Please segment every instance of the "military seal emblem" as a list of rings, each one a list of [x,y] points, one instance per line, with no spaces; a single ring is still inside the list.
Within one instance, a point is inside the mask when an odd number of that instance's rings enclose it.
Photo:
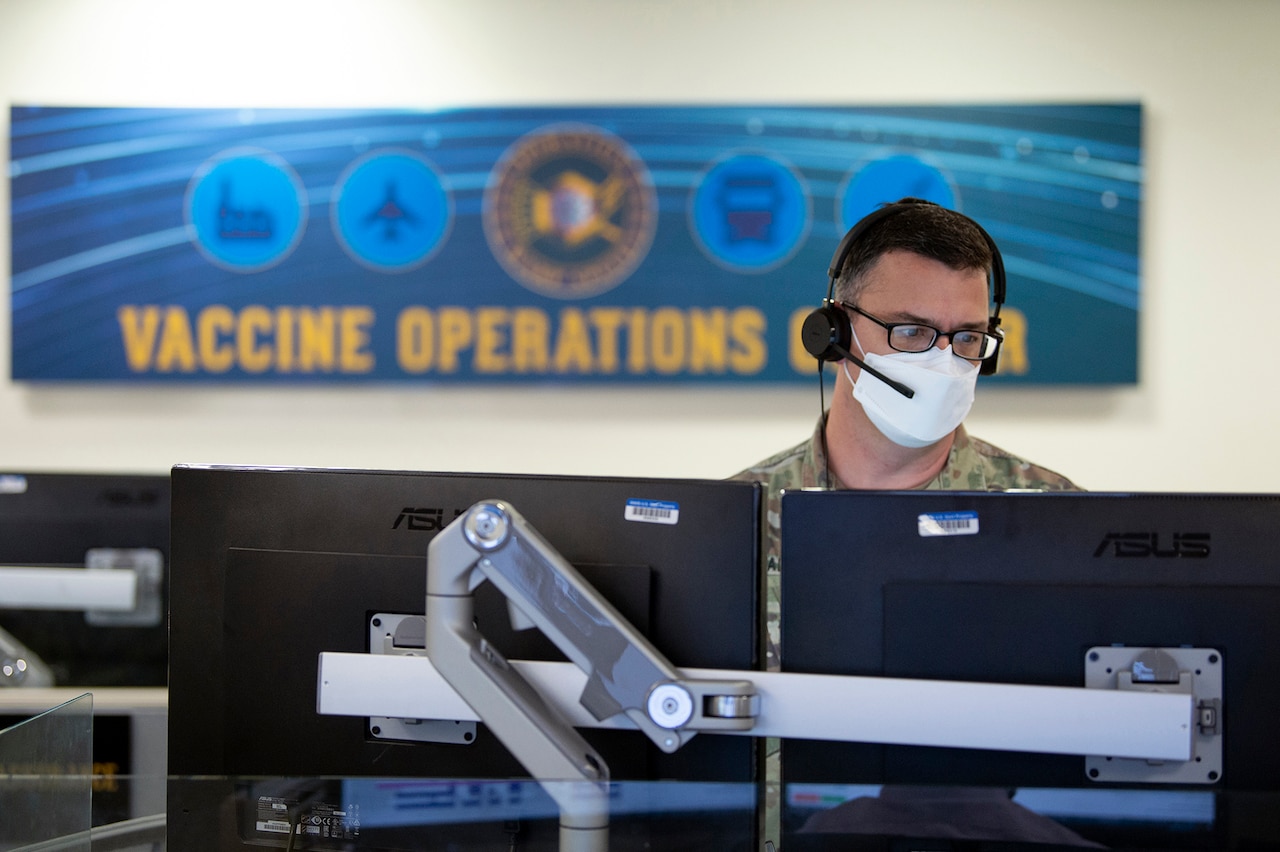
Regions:
[[[558,125],[530,133],[516,141],[500,158],[484,196],[483,227],[492,252],[509,275],[534,292],[561,299],[587,298],[612,289],[634,272],[650,248],[656,226],[656,199],[649,174],[642,161],[621,139],[601,129],[582,125]]]

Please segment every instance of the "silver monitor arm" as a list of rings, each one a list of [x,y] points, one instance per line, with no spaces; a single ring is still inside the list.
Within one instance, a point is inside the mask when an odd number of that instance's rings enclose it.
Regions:
[[[607,848],[607,765],[558,709],[548,704],[536,689],[487,642],[474,625],[474,590],[487,579],[507,598],[514,628],[538,627],[588,678],[579,701],[598,722],[623,713],[664,752],[673,752],[700,731],[742,731],[751,729],[760,705],[749,680],[705,680],[686,678],[643,637],[512,507],[498,499],[478,503],[439,534],[429,545],[426,590],[426,653],[437,670],[513,755],[544,786],[561,809],[561,849],[602,850]]]
[[[1086,755],[1090,780],[1209,784],[1221,777],[1223,732],[1219,725],[1223,660],[1216,649],[1094,647],[1083,654],[1087,688],[705,669],[676,670],[507,503],[492,500],[477,503],[429,544],[426,586],[425,655],[321,652],[318,659],[317,713],[331,715],[484,722],[551,796],[561,810],[561,851],[602,852],[607,848],[607,766],[574,727],[638,728],[663,750],[671,753],[700,730],[741,735]],[[506,661],[474,626],[473,590],[487,579],[506,596],[516,628],[539,627],[573,663]]]

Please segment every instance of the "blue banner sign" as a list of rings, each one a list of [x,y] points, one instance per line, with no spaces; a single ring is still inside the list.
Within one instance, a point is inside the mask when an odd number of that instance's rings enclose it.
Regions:
[[[1136,383],[1141,189],[1141,108],[1135,104],[935,107],[571,107],[411,111],[149,109],[12,107],[10,121],[12,377],[20,381],[283,382],[793,382],[813,380],[815,363],[798,343],[798,325],[826,294],[828,262],[846,228],[881,203],[916,195],[962,211],[979,221],[1001,246],[1008,272],[1007,341],[996,382],[1106,384]]]

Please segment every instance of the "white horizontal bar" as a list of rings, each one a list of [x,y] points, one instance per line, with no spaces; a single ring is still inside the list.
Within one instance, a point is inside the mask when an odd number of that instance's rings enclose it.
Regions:
[[[933,746],[1184,761],[1192,757],[1193,699],[1188,695],[1077,688],[700,669],[682,669],[684,676],[699,679],[746,679],[754,682],[762,708],[752,731],[730,733],[804,739]],[[425,656],[374,655],[327,652],[320,654],[317,705],[319,714],[483,721],[442,678]],[[512,661],[512,665],[552,704],[560,708],[576,727],[633,727],[623,715],[598,724],[578,702],[587,676],[571,663]]]
[[[93,713],[110,715],[159,714],[167,713],[168,697],[166,687],[46,687],[36,688],[24,687],[18,688],[0,689],[0,715],[16,715],[35,716],[88,693],[92,695]]]
[[[81,610],[132,611],[136,605],[138,577],[135,571],[73,568],[0,567],[0,609]]]
[[[1192,758],[1193,700],[1191,695],[1079,688],[799,674],[765,675],[754,679],[763,706],[756,728],[784,731],[776,736],[816,739],[1181,761]]]

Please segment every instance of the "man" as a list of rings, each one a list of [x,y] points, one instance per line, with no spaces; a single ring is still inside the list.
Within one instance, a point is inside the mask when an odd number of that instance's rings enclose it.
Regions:
[[[1003,300],[1003,263],[991,238],[968,217],[921,199],[905,198],[869,214],[849,231],[833,259],[828,301],[805,322],[804,344],[816,358],[839,361],[832,402],[811,438],[733,476],[767,486],[765,630],[767,671],[780,669],[780,497],[783,489],[808,488],[999,490],[1076,490],[1069,479],[968,435],[963,426],[982,364],[993,370],[1000,343],[998,325],[989,314],[988,278],[995,282],[997,307]],[[770,740],[765,772],[764,837],[780,837],[778,743]]]
[[[998,327],[989,321],[989,278],[996,263],[1002,291],[1002,261],[986,233],[968,217],[927,201],[908,197],[871,213],[847,234],[833,263],[830,299],[814,316],[820,337],[839,341],[830,349],[826,339],[804,341],[817,357],[839,360],[832,403],[810,439],[737,474],[734,478],[763,482],[768,488],[766,561],[767,577],[767,669],[777,670],[780,570],[780,492],[785,488],[1009,490],[1075,490],[1070,480],[968,435],[961,423],[972,405],[975,384],[982,364],[993,364],[999,348]],[[806,322],[806,338],[813,338],[811,323]]]

